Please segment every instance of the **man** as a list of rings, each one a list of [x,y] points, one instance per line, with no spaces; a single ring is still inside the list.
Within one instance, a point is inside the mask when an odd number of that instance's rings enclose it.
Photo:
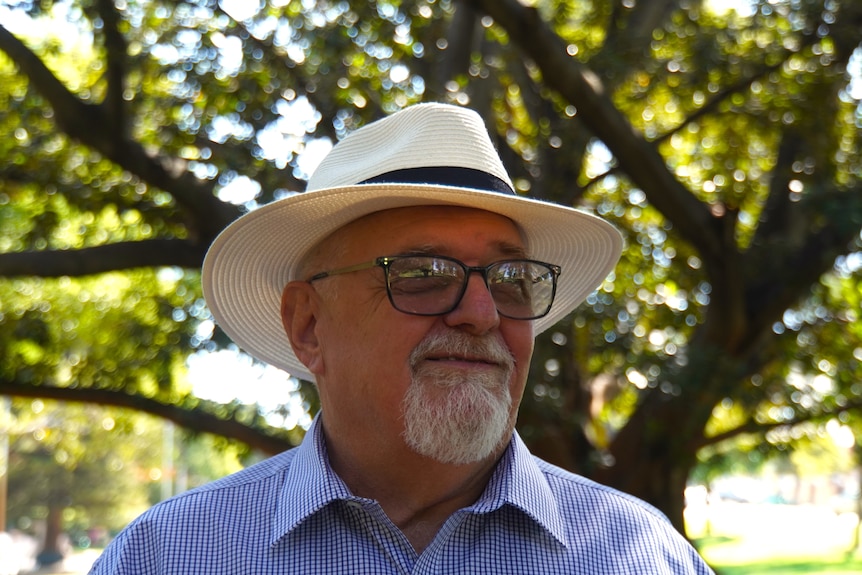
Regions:
[[[577,210],[518,197],[478,116],[464,108],[438,104],[416,105],[358,130],[336,145],[309,181],[307,192],[262,207],[229,226],[212,245],[203,267],[204,294],[216,320],[241,347],[255,357],[317,384],[322,407],[301,446],[236,474],[157,505],[123,531],[93,568],[93,573],[456,573],[707,574],[711,570],[659,512],[638,500],[552,466],[532,456],[513,430],[536,335],[572,311],[611,271],[621,251],[621,236],[606,222]]]

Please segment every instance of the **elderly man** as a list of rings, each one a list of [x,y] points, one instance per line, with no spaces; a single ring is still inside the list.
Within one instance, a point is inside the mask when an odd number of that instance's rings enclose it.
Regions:
[[[224,479],[159,504],[128,526],[99,559],[92,573],[304,573],[453,573],[708,574],[709,568],[660,513],[643,502],[560,469],[531,455],[514,430],[536,335],[570,312],[613,268],[621,250],[621,236],[606,222],[577,210],[517,197],[479,116],[463,108],[439,104],[416,105],[355,131],[332,149],[309,182],[308,191],[273,203],[238,219],[213,243],[203,268],[204,293],[215,318],[234,341],[253,356],[317,384],[322,408],[300,446]]]

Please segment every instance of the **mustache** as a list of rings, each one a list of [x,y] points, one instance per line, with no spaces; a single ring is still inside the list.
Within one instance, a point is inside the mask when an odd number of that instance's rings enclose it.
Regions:
[[[428,359],[451,357],[483,362],[497,365],[508,371],[513,370],[516,362],[510,350],[501,340],[492,336],[476,336],[456,331],[431,333],[423,339],[411,353],[409,359],[411,368],[415,371],[421,361]]]

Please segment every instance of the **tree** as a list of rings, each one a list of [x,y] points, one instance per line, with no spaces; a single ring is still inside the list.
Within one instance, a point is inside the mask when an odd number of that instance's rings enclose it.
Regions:
[[[44,525],[43,544],[39,552],[42,563],[52,564],[62,557],[64,550],[60,543],[60,533],[73,533],[80,542],[90,529],[116,532],[153,503],[180,490],[210,481],[240,468],[239,451],[208,435],[174,437],[162,421],[133,411],[83,404],[73,404],[19,399],[11,404],[11,425],[4,432],[10,435],[9,494],[9,521],[11,526],[34,533],[37,520]],[[171,487],[164,494],[159,486]]]
[[[364,3],[287,1],[263,3],[78,0],[64,5],[86,45],[72,54],[70,42],[1,30],[3,131],[16,137],[0,142],[0,210],[3,289],[21,293],[42,285],[51,288],[24,308],[2,304],[0,394],[53,396],[67,393],[83,401],[145,402],[136,405],[178,418],[192,402],[171,370],[191,348],[226,345],[217,329],[210,338],[194,275],[214,235],[243,211],[304,188],[309,147],[420,99],[469,104],[483,114],[520,193],[593,210],[617,224],[628,244],[615,273],[575,313],[539,339],[519,429],[535,451],[556,462],[657,504],[682,529],[683,488],[703,448],[732,437],[833,418],[858,419],[862,341],[859,313],[862,211],[859,142],[859,39],[862,5],[850,0],[753,0],[748,13],[715,13],[699,1],[599,2],[488,0],[378,0]],[[76,327],[65,335],[43,307],[65,287],[97,277],[150,278],[166,267],[180,268],[185,298],[135,283],[133,309],[150,308],[122,325],[136,337],[135,353],[152,352],[157,334],[174,334],[156,372],[149,361],[122,360],[109,375],[97,369],[98,345],[75,357],[100,377],[57,379],[58,367]],[[16,329],[47,354],[56,359],[38,366],[14,345]],[[787,383],[790,372],[827,377],[829,388],[816,393]],[[38,17],[53,4],[20,1],[17,8]],[[141,372],[155,387],[140,387]],[[288,445],[296,435],[267,444]],[[714,416],[730,408],[736,417]]]
[[[156,466],[159,459],[141,463],[141,457],[159,457],[157,453],[140,448],[149,440],[143,429],[136,430],[129,420],[119,422],[97,407],[58,406],[38,400],[28,403],[16,401],[11,436],[9,483],[10,502],[9,509],[10,525],[31,531],[39,520],[44,525],[43,544],[40,548],[40,560],[44,563],[54,563],[64,555],[58,538],[64,530],[64,515],[71,524],[86,518],[91,525],[115,529],[123,525],[147,507],[145,481],[141,481],[150,467]]]

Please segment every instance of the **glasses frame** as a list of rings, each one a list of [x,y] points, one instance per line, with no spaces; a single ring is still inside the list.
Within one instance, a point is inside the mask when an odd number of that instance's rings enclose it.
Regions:
[[[552,274],[552,282],[551,293],[548,306],[542,313],[524,318],[511,316],[501,311],[494,300],[497,311],[503,317],[520,320],[534,320],[544,317],[550,312],[556,295],[557,281],[561,272],[561,266],[541,261],[523,258],[509,259],[497,261],[485,266],[470,266],[454,258],[446,256],[419,254],[410,255],[384,256],[376,258],[372,261],[318,273],[305,280],[310,283],[329,277],[379,267],[384,270],[385,281],[388,298],[394,309],[406,314],[422,316],[435,316],[446,315],[457,308],[466,292],[471,274],[475,272],[480,274],[493,299],[493,293],[488,283],[488,270],[502,264],[520,262],[540,265],[549,269]],[[425,313],[402,310],[395,302],[392,294],[390,280],[390,267],[396,260],[423,257],[443,260],[456,264],[464,270],[464,279],[460,291],[454,301],[453,305],[443,311],[432,313]]]

